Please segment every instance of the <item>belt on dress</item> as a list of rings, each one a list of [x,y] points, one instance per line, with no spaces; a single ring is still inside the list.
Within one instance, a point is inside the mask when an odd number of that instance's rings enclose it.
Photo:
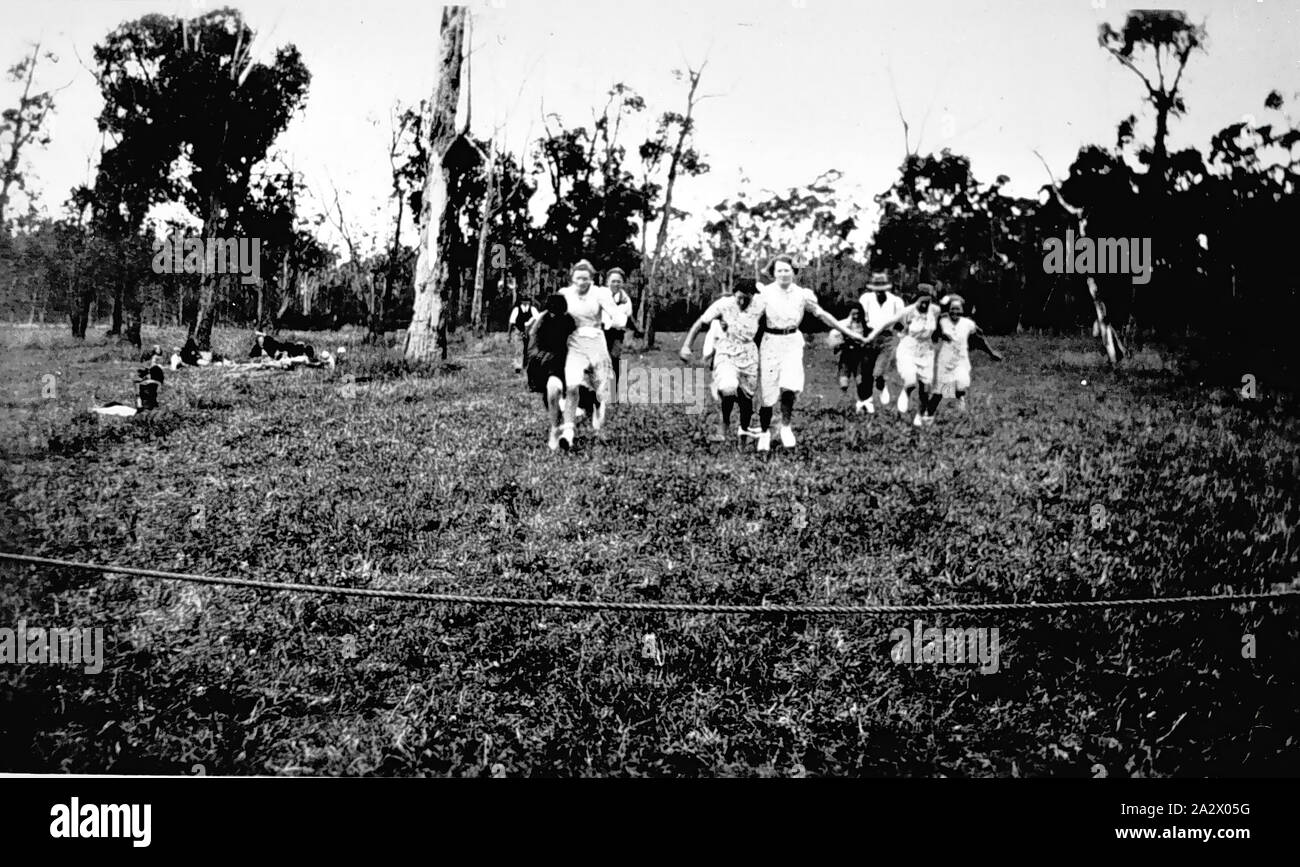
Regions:
[[[798,331],[798,326],[792,326],[787,328],[773,328],[769,327],[766,329],[766,333],[776,335],[789,335]]]

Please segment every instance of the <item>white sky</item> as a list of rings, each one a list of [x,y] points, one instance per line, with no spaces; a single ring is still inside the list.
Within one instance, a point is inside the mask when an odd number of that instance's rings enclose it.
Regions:
[[[1007,173],[1012,192],[1033,197],[1046,176],[1032,152],[1037,147],[1060,176],[1084,143],[1113,144],[1117,121],[1140,108],[1140,82],[1096,45],[1096,27],[1103,19],[1120,27],[1128,7],[1106,0],[663,0],[475,0],[471,8],[473,128],[481,136],[501,124],[508,148],[518,153],[542,131],[541,108],[559,113],[569,125],[587,123],[614,81],[635,88],[649,103],[642,122],[627,130],[626,144],[633,153],[660,111],[683,109],[685,90],[670,70],[709,59],[701,90],[716,96],[699,105],[697,145],[713,171],[680,183],[675,204],[697,212],[735,193],[743,171],[757,188],[785,189],[837,167],[864,207],[895,178],[904,147],[889,72],[915,137],[924,122],[921,152],[948,146],[971,157],[976,175],[983,183]],[[305,109],[276,144],[321,194],[337,182],[349,220],[383,235],[389,222],[388,116],[394,102],[414,103],[432,93],[441,5],[413,0],[247,0],[236,4],[271,47],[295,42],[313,76]],[[101,143],[93,121],[102,104],[93,80],[73,51],[89,64],[94,43],[118,23],[150,12],[194,14],[213,5],[202,0],[1,0],[0,59],[7,68],[37,37],[60,56],[58,64],[42,66],[38,85],[59,88],[50,146],[27,160],[38,205],[54,213],[74,184],[87,182]],[[1193,56],[1182,85],[1190,113],[1172,124],[1171,147],[1196,146],[1205,153],[1210,135],[1248,112],[1264,119],[1263,98],[1274,87],[1290,98],[1300,90],[1300,0],[1219,0],[1143,5],[1184,9],[1209,27],[1209,51]],[[0,83],[0,105],[14,105],[17,87]]]

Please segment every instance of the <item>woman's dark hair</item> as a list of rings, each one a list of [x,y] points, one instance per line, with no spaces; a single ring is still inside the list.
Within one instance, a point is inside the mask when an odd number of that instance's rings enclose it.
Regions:
[[[568,310],[567,300],[563,294],[557,293],[553,293],[547,297],[545,305],[546,312],[554,316],[567,314]]]
[[[790,256],[785,254],[781,254],[773,258],[767,265],[765,272],[768,276],[774,278],[775,264],[782,263],[789,265],[793,272],[797,275],[799,270]]]
[[[735,281],[733,285],[733,294],[737,292],[743,292],[751,295],[757,293],[757,281],[747,278],[742,278]]]

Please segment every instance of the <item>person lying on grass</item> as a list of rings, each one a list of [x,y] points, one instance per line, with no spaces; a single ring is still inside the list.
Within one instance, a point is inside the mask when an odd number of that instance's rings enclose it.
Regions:
[[[211,351],[203,351],[199,349],[195,339],[191,336],[187,340],[184,346],[176,348],[171,358],[171,368],[176,370],[183,366],[205,366],[224,362],[225,358],[218,353]]]
[[[255,331],[255,339],[249,354],[249,359],[256,359],[264,356],[274,360],[281,357],[296,358],[306,358],[309,362],[315,359],[314,349],[310,344],[299,342],[283,342],[272,336],[259,331]]]

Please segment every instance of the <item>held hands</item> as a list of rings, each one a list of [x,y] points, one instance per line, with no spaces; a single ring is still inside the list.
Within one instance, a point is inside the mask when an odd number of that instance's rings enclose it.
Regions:
[[[679,356],[683,363],[689,364],[692,358],[692,352],[689,346],[683,346],[679,352]]]

